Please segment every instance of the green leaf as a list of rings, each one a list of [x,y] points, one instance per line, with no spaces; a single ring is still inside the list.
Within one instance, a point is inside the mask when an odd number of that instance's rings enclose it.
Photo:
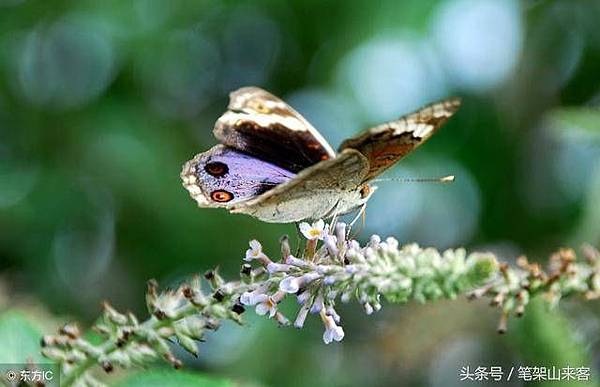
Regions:
[[[188,371],[166,370],[152,370],[154,371],[140,372],[128,377],[116,384],[117,387],[206,387],[233,387],[236,385],[229,380],[221,378],[217,378],[210,376],[206,376]]]
[[[40,363],[49,363],[47,359],[43,358],[40,352],[40,341],[42,334],[25,316],[18,312],[14,311],[9,311],[0,315],[0,363],[25,363],[29,361]]]

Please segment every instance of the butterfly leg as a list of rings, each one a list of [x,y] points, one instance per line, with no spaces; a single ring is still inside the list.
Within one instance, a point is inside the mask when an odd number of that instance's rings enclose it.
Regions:
[[[296,251],[295,256],[298,257],[300,256],[301,248],[302,234],[300,228],[300,224],[299,222],[295,222],[296,233],[297,241],[297,247]]]
[[[329,224],[329,235],[334,234],[336,225],[338,221],[340,213],[339,206],[339,200],[333,207],[330,211],[329,214],[331,214],[331,220]],[[326,218],[330,215],[326,215],[325,218]]]
[[[331,220],[329,227],[329,235],[334,234],[335,228],[336,225],[339,217],[338,212],[336,211]]]
[[[364,203],[360,208],[357,214],[354,218],[349,224],[347,231],[347,235],[349,238],[352,229],[355,223],[361,218],[363,219],[363,229],[365,225],[365,221],[366,207],[367,203]],[[355,236],[358,234],[357,232]]]

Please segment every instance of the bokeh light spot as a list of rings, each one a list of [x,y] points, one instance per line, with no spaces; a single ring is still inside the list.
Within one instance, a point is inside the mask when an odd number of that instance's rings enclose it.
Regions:
[[[116,60],[111,40],[105,28],[98,24],[92,23],[85,16],[71,15],[48,26],[40,24],[32,31],[21,37],[20,41],[16,46],[14,55],[16,59],[15,68],[17,82],[13,84],[20,95],[33,104],[58,109],[65,109],[80,106],[101,94],[111,82],[115,70]]]
[[[184,30],[172,32],[157,42],[140,57],[138,64],[140,70],[139,75],[146,90],[146,96],[150,100],[154,110],[167,117],[174,118],[189,118],[194,116],[211,101],[219,74],[220,62],[220,55],[216,47],[210,39],[197,30]]]
[[[338,77],[340,85],[349,85],[354,96],[363,108],[369,120],[373,122],[392,119],[404,113],[414,110],[424,104],[445,94],[445,86],[443,76],[436,57],[426,42],[409,38],[403,39],[379,37],[367,42],[350,52],[341,62],[338,71]]]
[[[510,76],[519,58],[523,37],[523,31],[520,8],[518,2],[511,0],[451,0],[443,3],[439,8],[436,15],[433,19],[433,36],[451,76],[455,86],[476,91],[483,91],[496,86]]]

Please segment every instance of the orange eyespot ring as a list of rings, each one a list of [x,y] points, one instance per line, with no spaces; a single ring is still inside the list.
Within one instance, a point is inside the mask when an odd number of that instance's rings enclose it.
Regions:
[[[228,167],[225,163],[219,162],[210,162],[212,163],[207,163],[204,168],[206,172],[212,176],[216,177],[220,177],[223,176],[229,172],[229,168]]]
[[[215,190],[217,191],[213,191],[210,195],[212,200],[216,202],[220,202],[222,203],[231,201],[234,197],[235,196],[231,193],[227,191],[223,190]]]

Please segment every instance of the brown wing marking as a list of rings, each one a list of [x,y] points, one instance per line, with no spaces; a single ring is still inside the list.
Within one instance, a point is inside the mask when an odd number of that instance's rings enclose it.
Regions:
[[[315,128],[291,107],[280,99],[264,90],[254,87],[246,87],[235,91],[230,94],[229,110],[218,119],[214,128],[214,135],[221,143],[275,164],[293,172],[297,172],[317,163],[334,157],[335,153],[331,147]]]
[[[431,104],[415,112],[402,117],[397,120],[385,123],[372,128],[356,137],[347,140],[342,143],[339,150],[354,149],[359,151],[369,160],[370,166],[369,171],[364,180],[369,180],[383,172],[424,142],[456,112],[460,105],[460,99],[454,98]]]

